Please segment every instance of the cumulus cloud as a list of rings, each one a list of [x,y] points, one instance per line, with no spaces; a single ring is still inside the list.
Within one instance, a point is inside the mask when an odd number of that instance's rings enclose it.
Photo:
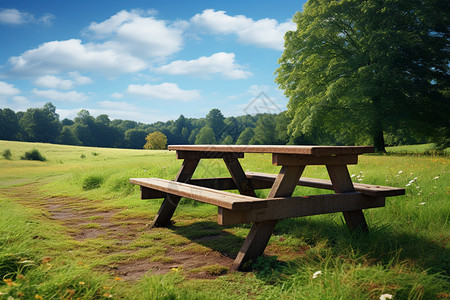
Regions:
[[[200,30],[208,33],[217,34],[236,34],[241,43],[256,45],[260,47],[282,50],[284,43],[284,35],[286,31],[291,31],[297,29],[293,22],[286,22],[280,23],[276,20],[267,18],[258,20],[254,20],[243,15],[231,16],[227,15],[225,11],[216,11],[212,9],[206,9],[201,14],[197,14],[191,18],[191,24]]]
[[[81,102],[87,100],[88,98],[85,94],[80,92],[74,91],[63,92],[51,89],[46,90],[42,90],[34,89],[31,92],[35,95],[42,98],[48,99],[53,101],[70,102]]]
[[[8,61],[9,71],[17,75],[32,77],[34,76],[53,75],[71,71],[86,72],[98,72],[110,75],[115,74],[139,72],[148,67],[150,63],[161,60],[180,50],[183,42],[181,22],[170,23],[166,21],[156,19],[151,12],[138,10],[128,11],[123,10],[101,23],[92,22],[84,31],[86,37],[92,38],[91,42],[83,42],[79,39],[74,39],[47,42],[34,49],[29,50],[18,56],[11,57]]]
[[[242,70],[242,66],[236,63],[234,53],[219,52],[208,57],[204,56],[194,60],[177,60],[156,69],[160,73],[175,75],[191,75],[203,77],[213,74],[222,74],[225,78],[234,79],[244,79],[249,77],[253,74],[248,71]]]
[[[37,19],[33,15],[26,12],[23,12],[16,9],[0,9],[0,23],[10,25],[19,25],[29,23],[38,23],[46,25],[51,25],[52,20],[55,18],[54,15],[48,13]]]
[[[115,99],[118,99],[123,98],[123,94],[121,93],[119,93],[115,92],[117,93],[112,93],[110,96]]]
[[[15,96],[19,94],[20,94],[20,90],[13,85],[2,81],[0,81],[0,98],[3,98]]]
[[[80,39],[71,39],[64,41],[54,41],[45,43],[34,49],[26,51],[22,55],[10,58],[8,61],[11,67],[10,71],[17,74],[27,76],[36,76],[48,74],[54,74],[76,70],[81,71],[112,73],[126,73],[140,71],[146,67],[146,63],[142,60],[125,53],[119,52],[112,48],[104,48],[92,43],[86,44],[82,44]]]
[[[63,78],[51,75],[42,76],[38,78],[34,81],[34,84],[41,87],[53,89],[61,89],[65,90],[72,89],[78,85],[83,85],[87,84],[92,83],[92,80],[88,77],[80,75],[78,72],[69,72],[68,75],[70,79],[63,79]]]
[[[184,90],[180,88],[177,84],[171,83],[161,83],[163,84],[155,85],[146,84],[142,85],[132,84],[127,87],[127,93],[133,95],[150,98],[151,99],[173,100],[188,101],[192,100],[200,96],[200,92],[197,90]]]
[[[183,42],[182,34],[182,30],[177,22],[170,24],[166,21],[156,19],[154,16],[155,12],[151,10],[150,11],[136,10],[129,11],[123,10],[104,21],[99,23],[93,22],[84,32],[98,39],[109,39],[104,43],[104,47],[108,47],[116,49],[122,49],[122,51],[141,57],[156,59],[164,58],[180,50]]]

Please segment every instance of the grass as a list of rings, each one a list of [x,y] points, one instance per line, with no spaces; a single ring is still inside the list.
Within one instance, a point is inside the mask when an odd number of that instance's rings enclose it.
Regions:
[[[341,213],[284,220],[279,222],[263,257],[254,264],[254,271],[247,273],[231,273],[218,262],[192,269],[175,267],[167,273],[155,275],[150,271],[144,276],[134,279],[121,278],[116,273],[129,262],[137,261],[143,264],[177,266],[175,255],[189,254],[196,258],[218,252],[235,256],[250,228],[247,224],[231,227],[220,227],[215,222],[217,208],[184,200],[175,213],[175,227],[146,230],[145,222],[149,223],[157,211],[161,200],[139,200],[139,188],[127,183],[130,177],[156,177],[173,179],[181,163],[173,152],[95,148],[0,141],[0,153],[10,149],[11,159],[0,158],[0,298],[48,299],[57,298],[104,299],[108,297],[132,299],[347,299],[378,299],[383,294],[391,294],[396,299],[442,299],[450,297],[450,241],[449,218],[450,171],[448,155],[434,155],[428,152],[429,146],[412,146],[404,148],[388,148],[388,152],[413,153],[415,155],[362,155],[358,164],[349,168],[354,182],[406,187],[406,196],[388,198],[386,208],[366,210],[365,214],[371,230],[367,235],[349,232],[343,223]],[[270,155],[252,154],[241,160],[244,170],[275,173],[280,169],[271,165]],[[204,160],[193,177],[227,176],[226,166],[218,160]],[[35,148],[47,158],[46,162],[20,160],[20,155]],[[327,178],[326,168],[311,165],[305,172],[306,177]],[[74,219],[55,220],[49,218],[49,208],[52,204],[54,213],[75,213]],[[307,188],[296,188],[295,195],[318,193],[323,191]],[[102,234],[89,238],[77,239],[80,233],[93,230]],[[198,274],[206,274],[214,279],[195,279]],[[84,223],[77,223],[83,214],[87,215]],[[62,198],[65,206],[53,201]],[[260,196],[268,195],[265,190],[258,192]]]

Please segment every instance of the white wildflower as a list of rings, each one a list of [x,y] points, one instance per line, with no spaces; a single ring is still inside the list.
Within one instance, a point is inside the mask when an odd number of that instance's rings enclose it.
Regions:
[[[437,176],[433,178],[435,180],[440,178],[441,177]]]
[[[322,271],[317,271],[313,274],[312,278],[314,279],[318,277],[318,276],[322,274]]]
[[[352,174],[351,177],[353,178],[355,175],[356,174]]]
[[[425,203],[426,202],[423,202],[419,203],[419,205],[424,205]]]
[[[403,173],[402,169],[401,171],[397,172],[400,174]]]
[[[379,299],[381,300],[392,299],[393,299],[393,296],[390,294],[382,294]]]

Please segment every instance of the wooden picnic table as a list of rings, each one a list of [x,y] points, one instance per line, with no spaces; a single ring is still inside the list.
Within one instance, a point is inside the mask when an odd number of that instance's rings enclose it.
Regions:
[[[176,151],[178,159],[184,160],[173,182],[156,178],[131,178],[130,182],[141,185],[141,199],[165,198],[151,226],[168,226],[181,197],[185,197],[218,206],[218,223],[222,225],[231,225],[251,222],[253,225],[233,264],[233,270],[244,270],[249,261],[253,261],[263,253],[279,219],[337,212],[342,212],[348,227],[353,230],[358,228],[364,231],[369,230],[362,209],[385,206],[385,197],[405,194],[405,189],[363,184],[353,184],[347,168],[348,164],[357,164],[359,154],[375,152],[372,146],[302,146],[252,145],[172,145],[167,149]],[[244,172],[238,159],[243,158],[245,153],[272,153],[272,164],[281,167],[279,174]],[[223,159],[232,177],[222,177],[191,179],[200,159]],[[307,165],[326,165],[330,180],[300,177]],[[297,185],[334,190],[333,194],[291,197]],[[267,199],[261,199],[256,196],[255,189],[270,189]],[[223,191],[237,189],[241,195]]]

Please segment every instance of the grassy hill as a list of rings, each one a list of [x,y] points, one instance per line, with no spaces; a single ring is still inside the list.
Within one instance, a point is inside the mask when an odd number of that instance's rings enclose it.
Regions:
[[[390,152],[414,152],[416,155],[363,155],[357,165],[349,167],[354,182],[406,187],[406,196],[387,198],[386,207],[365,211],[370,230],[368,235],[347,232],[341,213],[285,220],[279,222],[266,250],[266,255],[255,264],[253,273],[235,273],[227,271],[249,230],[249,225],[223,227],[216,224],[217,208],[184,199],[177,210],[172,228],[148,228],[162,200],[140,200],[138,188],[128,183],[129,177],[156,177],[173,179],[181,163],[173,152],[80,147],[34,143],[0,141],[0,153],[10,149],[11,159],[0,158],[0,276],[4,279],[0,284],[0,299],[11,297],[29,299],[73,298],[90,299],[118,298],[129,299],[291,299],[379,299],[382,294],[391,294],[396,299],[429,299],[450,297],[449,206],[450,158],[444,155],[420,155],[428,146],[389,149]],[[279,167],[271,166],[271,155],[250,154],[241,160],[244,170],[277,173]],[[194,177],[228,176],[225,165],[219,160],[201,161]],[[304,173],[306,177],[327,178],[326,168],[319,166],[309,166]],[[48,160],[44,162],[21,160],[21,155],[35,148]],[[302,195],[322,192],[307,188],[296,188],[295,195]],[[266,189],[259,196],[267,195]]]

